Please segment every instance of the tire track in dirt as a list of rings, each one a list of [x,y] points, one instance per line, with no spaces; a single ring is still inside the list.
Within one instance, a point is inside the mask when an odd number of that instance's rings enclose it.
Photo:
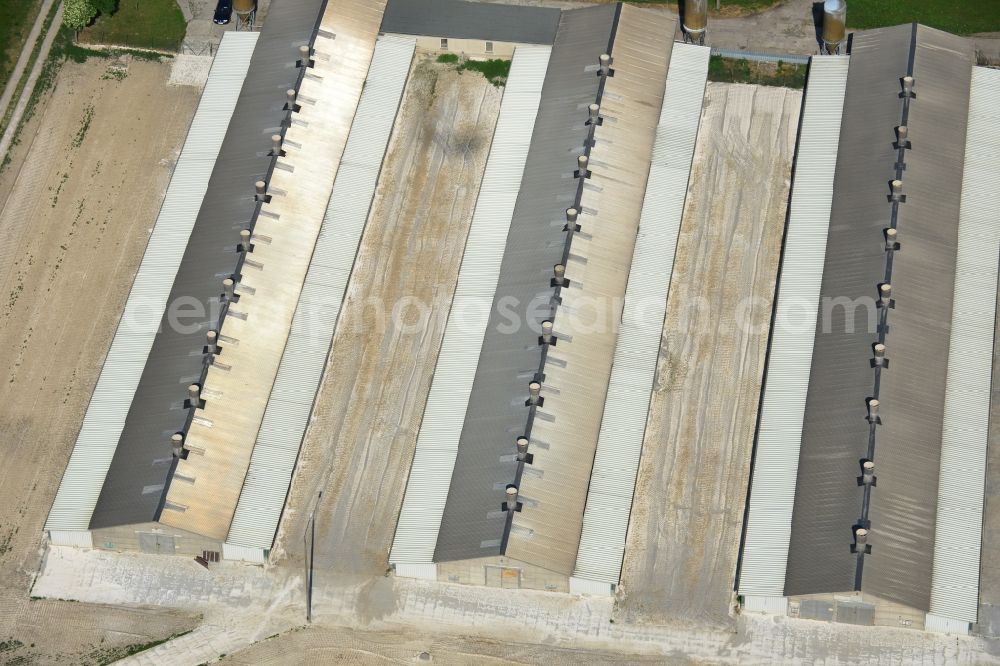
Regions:
[[[728,620],[770,316],[782,236],[801,93],[789,89],[709,83],[674,266],[656,383],[651,403],[626,548],[618,612],[628,621],[658,622],[681,619],[724,624]]]
[[[316,513],[316,566],[350,574],[376,574],[384,572],[424,408],[503,92],[475,73],[458,74],[453,67],[424,60],[413,66],[352,275],[330,356],[279,536],[278,555],[301,563],[303,539],[312,503],[320,490],[324,493]]]

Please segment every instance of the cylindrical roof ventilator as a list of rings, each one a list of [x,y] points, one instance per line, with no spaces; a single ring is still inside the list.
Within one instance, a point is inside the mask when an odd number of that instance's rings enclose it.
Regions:
[[[521,461],[525,460],[527,453],[529,441],[526,437],[522,436],[517,438],[516,443],[517,455],[517,459]]]
[[[892,287],[890,283],[883,283],[879,288],[880,299],[879,304],[880,307],[890,307],[892,303],[891,294],[892,296]]]
[[[886,242],[886,250],[893,250],[898,249],[898,240],[897,242],[898,233],[897,229],[891,228],[887,228],[885,232]]]
[[[510,511],[518,511],[518,487],[512,484],[506,487],[505,494],[506,501],[505,504],[505,510]]]
[[[862,476],[861,480],[863,485],[874,485],[875,481],[874,470],[876,469],[873,461],[868,460],[863,462],[862,467]]]
[[[916,96],[913,91],[915,82],[914,77],[910,76],[906,76],[902,78],[903,97],[911,98]]]
[[[901,180],[895,179],[890,182],[891,193],[890,198],[894,202],[898,202],[903,200],[902,192],[902,188],[903,184]]]
[[[568,230],[576,231],[580,228],[577,222],[579,213],[575,206],[567,209],[565,213],[567,223],[564,230],[570,231]]]
[[[552,282],[554,286],[563,286],[566,284],[565,273],[565,266],[562,264],[555,265],[553,270],[554,276]]]
[[[880,423],[879,414],[879,400],[873,398],[868,400],[868,418],[867,420],[871,423]]]
[[[553,329],[553,323],[549,320],[545,320],[541,322],[541,330],[540,343],[546,345],[550,345],[554,342]]]
[[[875,366],[882,367],[886,365],[885,360],[886,346],[880,343],[875,345],[874,345],[873,349]]]
[[[528,405],[538,405],[540,402],[540,392],[541,384],[538,382],[530,382],[529,385],[529,396]]]
[[[599,70],[601,76],[608,76],[610,71],[611,57],[609,54],[601,54],[599,57]]]

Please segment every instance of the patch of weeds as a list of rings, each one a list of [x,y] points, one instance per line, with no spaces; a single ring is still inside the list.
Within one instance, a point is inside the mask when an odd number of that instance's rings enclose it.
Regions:
[[[990,57],[981,50],[977,49],[975,53],[976,59],[976,65],[991,68],[996,68],[1000,67],[1000,60],[990,58]]]
[[[11,637],[6,640],[0,642],[0,653],[10,652],[21,648],[24,644],[20,641]]]
[[[484,61],[472,60],[467,60],[457,67],[459,72],[470,71],[475,71],[480,73],[495,86],[499,87],[505,85],[510,69],[511,61],[502,59],[492,59]]]
[[[457,54],[445,53],[437,57],[438,63],[455,65],[455,69],[460,73],[467,71],[474,71],[480,73],[495,86],[499,87],[505,85],[510,70],[511,60],[498,59],[480,60],[460,59]]]
[[[720,56],[710,56],[708,80],[718,82],[727,82],[744,83],[800,89],[804,87],[806,78],[807,66],[778,61],[778,63],[750,61],[746,59],[729,58]]]
[[[123,68],[114,66],[109,68],[101,78],[103,80],[114,80],[121,81],[127,78],[128,74],[127,70]]]
[[[166,638],[142,643],[131,644],[115,648],[97,649],[90,653],[89,658],[98,666],[106,666],[115,662],[140,653],[185,635],[192,632],[188,630],[182,632],[176,633]]]
[[[33,654],[26,654],[24,655],[19,655],[5,662],[4,666],[27,666],[39,663]]]
[[[94,105],[87,105],[84,111],[84,115],[79,129],[72,142],[72,146],[75,148],[79,148],[82,144],[93,119],[94,113]]]
[[[51,207],[55,209],[56,203],[57,205],[59,195],[63,187],[67,181],[69,177],[69,172],[64,172],[61,177],[60,181],[53,196],[51,200]]]
[[[5,555],[12,550],[11,542],[19,528],[15,527],[6,532],[0,539],[0,556]],[[18,291],[23,291],[23,284],[19,284],[17,287]]]

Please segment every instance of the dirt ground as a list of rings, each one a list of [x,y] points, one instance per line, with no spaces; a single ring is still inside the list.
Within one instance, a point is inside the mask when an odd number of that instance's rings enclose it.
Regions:
[[[411,72],[351,279],[330,356],[279,537],[278,554],[300,562],[309,513],[320,490],[324,493],[316,511],[316,568],[367,576],[386,572],[390,548],[430,384],[503,92],[475,73],[457,74],[452,67],[424,60]]]
[[[619,652],[563,648],[515,641],[499,641],[477,636],[432,635],[418,631],[362,631],[330,626],[314,626],[297,629],[255,644],[221,660],[220,664],[255,666],[290,664],[321,664],[346,663],[363,665],[406,664],[414,663],[499,665],[504,664],[565,664],[569,666],[581,663],[650,664],[663,662],[663,656],[630,656]],[[685,658],[676,658],[671,663],[691,663]]]
[[[773,298],[789,191],[789,177],[802,96],[797,90],[709,82],[707,90],[672,277],[662,343],[626,547],[619,614],[631,621],[656,621],[666,618],[726,623],[730,607]]]
[[[64,469],[198,99],[198,88],[166,86],[171,65],[133,61],[124,79],[108,73],[109,61],[94,59],[84,64],[66,64],[54,91],[27,127],[9,168],[0,177],[0,362],[5,380],[0,385],[0,446],[6,462],[0,469],[0,641],[9,640],[9,651],[0,646],[0,659],[24,657],[33,663],[65,658],[74,663],[106,660],[112,648],[164,638],[196,624],[193,614],[157,609],[141,610],[29,599],[31,583],[40,563],[43,524]]]

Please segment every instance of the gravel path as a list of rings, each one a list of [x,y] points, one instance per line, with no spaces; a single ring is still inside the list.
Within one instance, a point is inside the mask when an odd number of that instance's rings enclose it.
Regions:
[[[37,58],[30,71],[28,80],[17,102],[3,135],[0,139],[0,161],[6,155],[33,93],[44,65],[47,59],[53,42],[58,32],[57,26],[61,25],[63,9],[60,3],[51,28],[45,35]],[[7,105],[0,105],[0,109],[6,109]],[[12,77],[11,82],[15,81]]]
[[[4,116],[19,82],[28,63],[32,52],[44,25],[47,16],[55,0],[43,0],[33,25],[26,39],[14,68],[4,87],[3,91],[0,95],[0,117]],[[1,158],[4,151],[0,151]]]

